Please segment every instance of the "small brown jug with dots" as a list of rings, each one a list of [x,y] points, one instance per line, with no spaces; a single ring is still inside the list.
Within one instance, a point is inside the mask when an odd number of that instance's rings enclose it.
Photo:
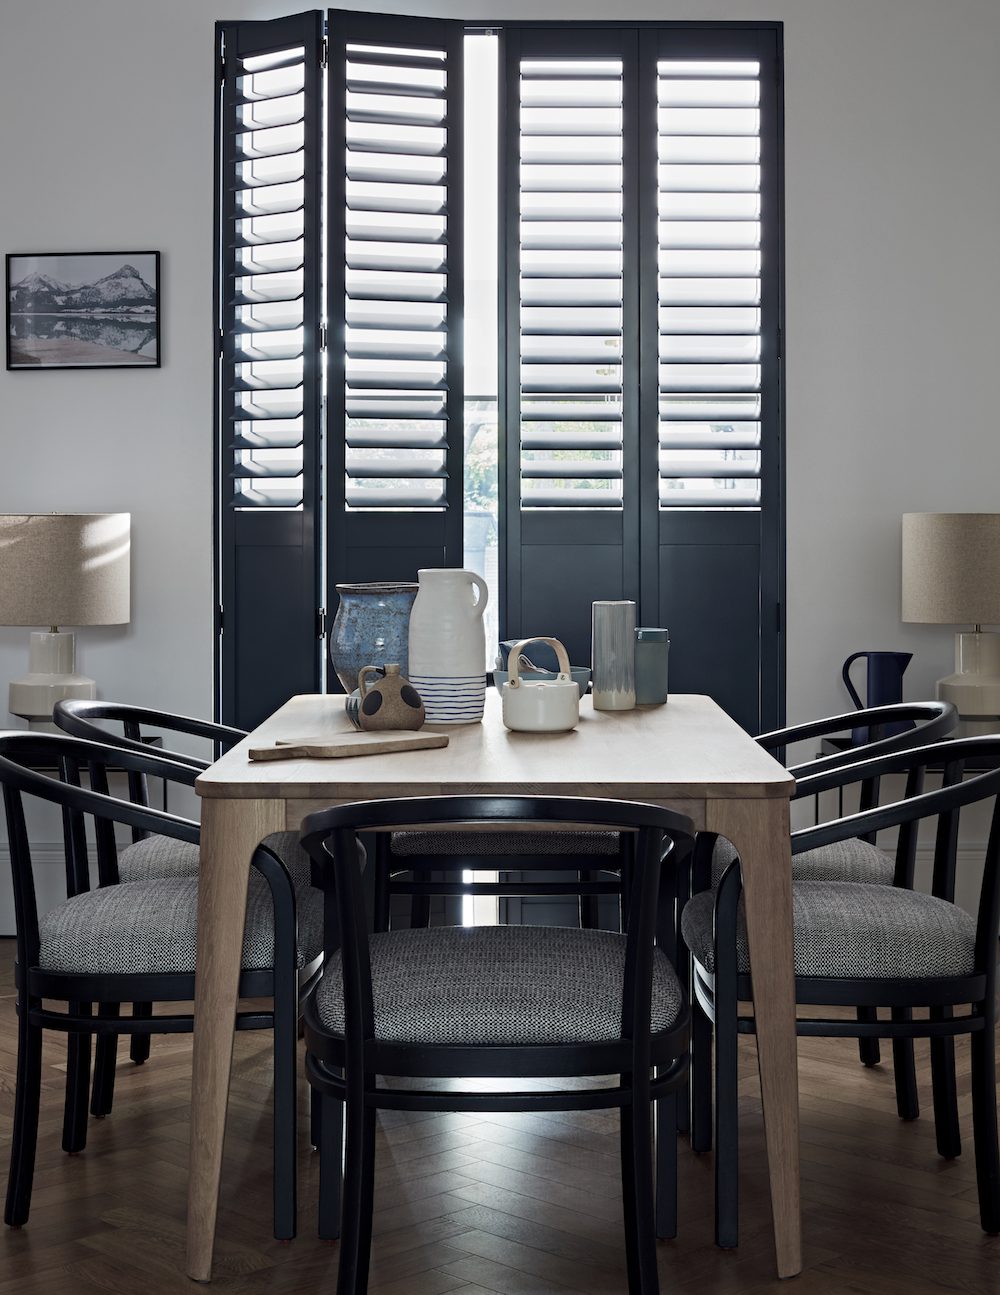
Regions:
[[[358,718],[363,731],[417,730],[424,724],[425,708],[417,690],[400,674],[400,664],[386,664],[381,668],[385,677],[380,677],[379,667],[372,665],[365,666],[358,674],[360,701]],[[375,682],[368,685],[366,677],[371,674],[377,675]]]

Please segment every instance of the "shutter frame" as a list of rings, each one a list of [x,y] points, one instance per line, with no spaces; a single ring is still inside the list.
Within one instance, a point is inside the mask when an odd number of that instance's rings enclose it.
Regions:
[[[558,631],[575,659],[586,662],[590,654],[589,607],[579,607],[582,576],[588,599],[636,598],[641,623],[672,627],[671,686],[679,691],[710,692],[752,732],[780,724],[783,718],[784,652],[774,609],[784,600],[784,488],[781,360],[777,345],[782,316],[781,23],[664,22],[644,24],[510,24],[505,29],[505,110],[501,212],[503,275],[501,342],[509,341],[501,372],[501,424],[505,428],[502,508],[506,605],[503,638]],[[625,304],[622,337],[627,384],[630,354],[639,367],[634,377],[639,405],[630,415],[624,392],[621,421],[604,429],[609,442],[620,432],[623,454],[622,509],[568,508],[566,499],[552,499],[553,507],[521,508],[521,449],[548,450],[554,438],[538,421],[523,440],[518,415],[529,401],[545,399],[542,393],[522,397],[517,337],[522,300],[518,279],[520,206],[518,198],[520,60],[548,49],[554,57],[613,57],[625,31],[637,41],[626,61],[623,174],[625,286],[632,280],[640,296],[636,310]],[[716,316],[694,315],[704,285],[689,277],[662,307],[659,298],[658,67],[658,59],[760,62],[762,279],[759,322],[747,316],[748,301],[738,282]],[[759,417],[740,409],[732,385],[716,399],[712,419],[735,423],[728,449],[760,450],[761,505],[716,509],[706,494],[683,510],[660,506],[660,401],[673,403],[670,451],[695,462],[690,481],[699,494],[711,441],[697,421],[669,391],[659,395],[661,322],[666,354],[687,366],[678,381],[716,382],[726,371],[711,368],[721,347],[741,355],[746,340],[759,333],[762,374]],[[691,273],[701,265],[700,246],[717,236],[726,261],[745,248],[744,231],[718,224],[710,230],[696,225],[721,209],[715,198],[698,204],[684,195],[688,173],[670,199],[669,251]],[[561,316],[542,308],[530,312],[529,340],[561,335],[550,324]],[[599,220],[608,198],[595,189],[579,218]],[[726,210],[746,219],[743,197]],[[537,224],[531,236],[549,247],[550,242]],[[600,282],[594,282],[592,307],[600,306]],[[551,216],[568,220],[568,209]]]
[[[216,195],[217,264],[215,306],[220,343],[215,386],[216,432],[215,474],[217,562],[216,573],[217,603],[225,617],[216,652],[216,712],[224,723],[252,729],[293,694],[322,690],[325,667],[316,633],[316,609],[321,605],[319,543],[321,367],[319,348],[321,264],[321,169],[323,154],[322,54],[323,14],[315,11],[269,21],[216,24],[220,76],[216,113],[217,190]],[[244,60],[271,53],[303,49],[302,178],[302,231],[301,340],[283,343],[284,350],[301,351],[301,376],[287,390],[301,391],[301,429],[270,431],[267,425],[281,420],[274,408],[253,419],[240,418],[241,392],[263,389],[239,365],[266,363],[268,327],[254,328],[240,322],[240,304],[247,295],[237,290],[241,235],[237,221],[250,219],[239,195],[266,186],[236,182],[241,142],[238,83]],[[301,476],[301,501],[270,507],[238,499],[241,484]],[[273,471],[247,462],[246,453],[273,448]],[[238,340],[250,333],[258,352],[248,359]],[[271,70],[298,62],[292,53]],[[275,272],[273,282],[288,277],[288,270]]]
[[[505,433],[502,449],[502,533],[505,606],[501,633],[506,639],[551,632],[555,624],[574,661],[590,660],[590,599],[639,599],[638,532],[638,244],[634,197],[638,169],[630,152],[636,110],[635,63],[640,42],[637,27],[513,24],[504,29],[502,51],[506,118],[503,122],[501,200],[502,290],[500,416]],[[587,187],[603,184],[607,177],[563,167],[572,200],[547,199],[548,190],[521,190],[521,141],[534,137],[521,131],[521,64],[528,59],[553,63],[553,79],[571,82],[558,63],[576,60],[621,61],[621,115],[622,163],[620,202],[621,260],[621,279],[588,277],[584,286],[569,280],[540,280],[521,275],[521,204],[529,212],[530,236],[547,241],[544,216],[565,220],[575,210],[582,220],[599,220],[618,206],[611,190]],[[594,418],[602,403],[598,395],[580,396],[580,407],[558,421],[545,406],[544,382],[533,381],[531,364],[521,365],[521,349],[546,348],[546,336],[566,337],[549,331],[549,321],[569,318],[576,311],[570,335],[585,354],[588,336],[621,338],[620,398],[599,421]],[[606,448],[621,455],[601,468],[620,470],[619,491],[579,490],[548,483],[543,476],[555,421],[565,423],[565,448]],[[543,460],[527,479],[522,468],[528,453]],[[583,306],[595,331],[574,332]],[[573,423],[598,422],[598,428],[574,433]],[[530,496],[538,503],[525,503],[524,480],[536,482]],[[621,313],[613,329],[607,328],[609,306]],[[604,65],[582,80],[607,79]],[[554,308],[536,303],[554,299],[567,303]]]
[[[327,312],[331,342],[327,363],[327,564],[333,608],[337,583],[361,580],[415,580],[418,568],[463,565],[463,433],[462,312],[463,308],[462,81],[464,22],[330,10],[328,14],[328,95]],[[367,67],[400,71],[425,65],[421,58],[398,53],[407,49],[444,51],[445,90],[439,94],[397,93],[399,100],[420,99],[429,113],[444,111],[443,173],[440,184],[432,179],[418,192],[405,189],[408,165],[422,160],[418,153],[381,154],[397,165],[378,165],[379,152],[351,148],[352,168],[363,158],[377,159],[363,174],[379,190],[363,190],[360,201],[345,164],[349,129],[372,130],[371,115],[396,116],[388,107],[363,103],[364,89],[348,73],[348,45],[390,48],[397,54],[371,54]],[[407,275],[409,283],[380,284],[378,267],[349,280],[349,263],[407,267],[428,262],[428,273]],[[412,221],[408,233],[431,230],[444,217],[439,236],[395,239],[373,246],[363,231]],[[407,455],[421,465],[410,487],[391,464],[405,464]],[[434,507],[416,507],[425,496],[420,480],[440,481]],[[365,477],[357,475],[370,451],[385,451],[385,459]],[[384,505],[354,481],[387,482]],[[421,335],[432,338],[435,326],[443,334],[444,352],[436,356]],[[395,344],[379,340],[393,326],[405,336]],[[350,416],[372,420],[365,426],[347,426]],[[379,429],[378,420],[394,421],[407,425]],[[408,312],[417,315],[415,328],[401,321]],[[349,61],[363,64],[365,53],[357,50]],[[440,292],[428,275],[443,275]]]

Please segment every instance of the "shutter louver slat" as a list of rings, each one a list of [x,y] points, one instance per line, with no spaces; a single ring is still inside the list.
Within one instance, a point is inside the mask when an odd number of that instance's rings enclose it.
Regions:
[[[444,185],[431,183],[423,184],[393,184],[367,180],[349,180],[346,187],[348,209],[353,212],[369,211],[384,213],[443,215],[447,213],[446,190]]]
[[[445,119],[443,105],[436,100],[416,99],[408,101],[397,97],[386,102],[376,95],[348,93],[346,102],[347,108],[346,116],[348,123],[405,127],[419,125],[440,127]]]
[[[302,446],[303,434],[301,427],[296,431],[292,431],[285,433],[272,431],[269,427],[266,437],[255,431],[235,437],[230,443],[229,448],[235,450],[244,450],[259,451],[271,449],[293,449]]]
[[[537,422],[621,422],[622,415],[620,407],[609,404],[575,402],[571,405],[553,402],[549,403],[541,403],[524,401],[521,407],[522,426]],[[583,434],[578,428],[573,434]]]
[[[660,508],[757,508],[760,504],[761,443],[760,406],[761,379],[760,73],[756,63],[707,63],[659,60],[657,67],[658,237],[659,425]]]
[[[345,143],[344,232],[345,404],[344,503],[348,513],[372,509],[443,510],[448,507],[448,440],[446,414],[451,364],[448,341],[451,218],[447,206],[451,136],[448,93],[452,71],[446,49],[407,49],[405,39],[393,40],[392,47],[352,40],[344,48],[344,135]]]
[[[359,397],[351,393],[347,397],[346,410],[348,418],[367,419],[406,420],[439,419],[445,416],[445,406],[443,398],[431,395],[421,400],[415,397],[392,398],[388,397]]]
[[[378,68],[421,68],[425,70],[437,71],[444,67],[445,52],[425,49],[407,49],[384,45],[385,46],[348,42],[345,48],[348,54],[355,60],[360,58],[367,63],[376,55]]]
[[[592,450],[622,450],[623,441],[620,428],[603,431],[598,428],[592,430],[554,431],[540,431],[526,430],[532,425],[522,424],[522,449],[526,451],[543,450]]]
[[[761,433],[759,423],[749,422],[737,422],[722,424],[718,428],[711,423],[687,423],[679,422],[663,424],[660,429],[659,444],[661,450],[724,450],[728,449],[759,450]]]
[[[385,274],[354,270],[348,270],[346,276],[348,295],[345,309],[350,309],[353,303],[362,301],[435,304],[446,301],[444,274],[419,273],[401,274],[391,279]]]
[[[523,508],[622,507],[623,299],[623,66],[620,59],[564,58],[520,59],[520,390],[521,504]]]
[[[304,51],[300,49],[273,49],[246,56],[242,60],[242,73],[253,76],[288,68],[301,68]]]
[[[304,137],[301,128],[290,127],[286,128],[268,128],[240,133],[235,156],[237,162],[250,162],[265,159],[269,160],[297,157],[303,146]]]
[[[447,450],[447,439],[443,423],[435,422],[425,430],[406,427],[398,428],[387,428],[379,426],[370,429],[350,421],[345,432],[348,449],[383,449],[387,450],[422,449]]]
[[[304,497],[304,430],[306,343],[305,315],[306,213],[305,164],[307,101],[306,49],[302,46],[247,56],[234,55],[236,66],[232,116],[226,132],[230,138],[232,217],[223,235],[227,266],[228,391],[233,404],[228,417],[234,428],[228,447],[233,459],[228,474],[234,486],[233,502],[238,509],[302,508]]]

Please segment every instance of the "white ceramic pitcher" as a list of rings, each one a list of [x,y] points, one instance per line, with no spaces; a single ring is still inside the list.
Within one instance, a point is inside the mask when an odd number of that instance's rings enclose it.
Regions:
[[[485,581],[477,574],[466,569],[423,569],[418,572],[419,589],[411,611],[409,626],[409,678],[425,704],[426,722],[458,724],[478,722],[483,716],[486,689],[484,612],[488,601],[488,591]]]

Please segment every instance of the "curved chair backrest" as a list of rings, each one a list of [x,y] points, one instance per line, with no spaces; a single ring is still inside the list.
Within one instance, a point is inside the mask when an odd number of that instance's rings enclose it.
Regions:
[[[211,761],[203,757],[156,747],[142,740],[144,730],[154,729],[197,737],[221,745],[224,751],[247,735],[242,731],[194,718],[111,701],[66,699],[57,702],[53,708],[53,718],[58,727],[73,736],[139,755],[155,750],[165,759],[199,773],[208,768]],[[131,770],[128,774],[128,795],[133,804],[146,807],[150,804],[148,784],[145,775]],[[121,731],[104,728],[103,723],[121,725]],[[133,830],[133,840],[139,840],[142,834]]]
[[[59,728],[76,737],[112,745],[136,753],[148,753],[150,747],[141,740],[143,730],[153,729],[198,737],[221,745],[225,751],[248,735],[244,731],[190,717],[115,702],[68,699],[57,702],[53,709],[53,718]],[[163,758],[201,770],[208,768],[210,761],[190,754],[163,750]],[[102,726],[101,721],[123,725],[123,732],[110,731]]]
[[[193,784],[197,771],[147,751],[140,754],[66,736],[21,731],[0,733],[0,776],[7,821],[12,870],[19,966],[33,966],[38,954],[38,925],[34,881],[23,802],[25,794],[58,805],[63,811],[66,854],[66,896],[81,894],[91,887],[84,816],[94,817],[99,881],[101,885],[117,882],[117,851],[113,824],[122,823],[141,833],[152,832],[197,845],[200,831],[198,823],[110,796],[106,793],[108,768]],[[81,786],[80,773],[88,768],[93,786]]]
[[[798,779],[814,774],[856,764],[862,759],[906,751],[946,737],[953,732],[958,720],[956,708],[950,703],[941,700],[881,706],[825,718],[759,735],[754,740],[771,753],[799,741],[837,737],[860,727],[868,728],[871,740],[866,744],[849,746],[842,750],[791,766],[788,770]],[[908,728],[885,735],[892,726],[908,724]]]

